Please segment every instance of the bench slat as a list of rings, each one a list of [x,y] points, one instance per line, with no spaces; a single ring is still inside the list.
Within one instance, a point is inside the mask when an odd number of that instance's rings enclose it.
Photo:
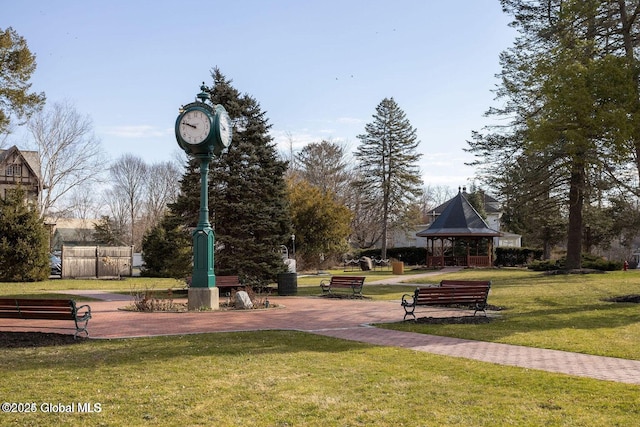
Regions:
[[[216,287],[221,287],[242,286],[239,281],[239,277],[237,276],[216,276]]]
[[[486,302],[490,288],[491,282],[469,281],[464,281],[456,286],[450,283],[455,281],[449,281],[443,285],[445,286],[417,288],[413,295],[407,294],[402,296],[401,306],[405,309],[405,318],[410,315],[416,318],[414,313],[416,306],[421,305],[431,306],[444,305],[471,305],[475,307],[474,315],[480,310],[486,313]],[[413,297],[410,301],[409,297]]]
[[[71,313],[45,312],[19,312],[14,313],[2,313],[8,315],[7,318],[35,319],[65,320],[75,320],[75,317]]]
[[[8,298],[2,298],[0,301],[0,318],[25,319],[60,320],[73,320],[76,327],[75,337],[81,332],[85,332],[88,336],[87,326],[88,322],[91,317],[91,308],[87,305],[77,307],[74,300],[48,299]],[[78,311],[82,311],[81,315]]]
[[[71,304],[69,300],[53,299],[38,299],[16,298],[2,298],[0,301],[0,306],[11,306],[15,307],[16,305],[23,306],[39,306],[62,307],[71,307]]]
[[[332,294],[332,288],[350,288],[352,291],[354,296],[362,297],[362,290],[364,285],[365,277],[363,276],[332,276],[328,284],[323,279],[320,284],[323,294],[325,293]]]

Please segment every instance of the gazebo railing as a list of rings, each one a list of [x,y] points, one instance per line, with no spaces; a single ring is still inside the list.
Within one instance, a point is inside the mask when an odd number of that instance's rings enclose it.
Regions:
[[[491,265],[491,259],[490,257],[485,255],[486,256],[469,256],[468,259],[467,265],[469,266],[480,267],[490,267]]]
[[[459,266],[482,267],[491,267],[491,258],[487,256],[435,256],[427,255],[427,267]]]

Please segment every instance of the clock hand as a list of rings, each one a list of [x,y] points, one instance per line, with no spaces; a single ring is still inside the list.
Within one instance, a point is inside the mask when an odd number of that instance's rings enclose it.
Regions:
[[[195,129],[198,127],[194,125],[186,122],[181,123],[185,125],[186,125]]]

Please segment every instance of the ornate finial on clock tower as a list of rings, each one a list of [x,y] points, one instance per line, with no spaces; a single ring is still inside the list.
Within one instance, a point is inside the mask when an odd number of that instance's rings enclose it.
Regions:
[[[208,99],[210,99],[210,95],[208,91],[208,87],[206,86],[204,82],[203,82],[200,88],[202,90],[201,91],[197,96],[197,97],[203,104]]]

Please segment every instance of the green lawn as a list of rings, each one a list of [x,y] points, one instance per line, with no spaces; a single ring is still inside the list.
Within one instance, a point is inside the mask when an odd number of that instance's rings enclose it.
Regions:
[[[1,425],[39,426],[60,425],[159,425],[353,426],[384,425],[485,426],[506,425],[529,426],[633,426],[640,415],[640,387],[421,353],[404,349],[380,347],[289,331],[197,335],[119,340],[91,340],[71,346],[13,349],[0,348],[0,393],[3,402],[35,402],[39,412],[31,414],[0,413]],[[407,322],[383,326],[428,333],[640,359],[640,305],[605,302],[604,297],[640,293],[640,271],[618,272],[601,275],[544,276],[539,273],[517,270],[468,270],[427,279],[430,284],[444,278],[487,279],[494,281],[488,303],[505,307],[499,320],[484,325],[417,325]],[[0,295],[52,294],[61,289],[98,289],[128,291],[132,289],[179,287],[175,281],[137,278],[120,281],[72,281],[62,280],[25,284],[0,283]],[[100,403],[101,412],[88,414],[42,413],[42,403],[67,404]],[[414,286],[365,285],[365,296],[374,299],[397,300]],[[299,278],[299,294],[318,295],[320,276]]]
[[[23,283],[7,282],[0,282],[0,295],[31,294],[37,294],[59,290],[100,290],[129,291],[151,289],[184,288],[186,283],[175,279],[132,277],[128,277],[121,280],[74,279],[55,279],[39,282],[27,282]]]
[[[271,332],[208,334],[138,339],[89,341],[77,345],[31,349],[0,349],[0,394],[5,402],[35,402],[39,412],[31,414],[1,413],[1,425],[40,426],[60,425],[133,426],[404,426],[504,426],[615,426],[635,425],[640,414],[640,387],[561,375],[415,352],[407,349],[379,347],[297,332],[275,331]],[[41,413],[41,403],[71,404],[78,402],[100,404],[101,412],[86,414]]]
[[[488,324],[474,325],[438,325],[416,324],[411,321],[389,325],[379,325],[385,328],[486,341],[555,349],[640,360],[640,305],[632,303],[616,303],[603,300],[610,297],[640,293],[640,271],[614,272],[604,274],[544,276],[540,273],[521,270],[467,270],[436,277],[439,279],[450,278],[477,280],[492,280],[492,287],[488,300],[489,304],[505,307],[498,319]],[[419,307],[416,312],[420,318]]]

